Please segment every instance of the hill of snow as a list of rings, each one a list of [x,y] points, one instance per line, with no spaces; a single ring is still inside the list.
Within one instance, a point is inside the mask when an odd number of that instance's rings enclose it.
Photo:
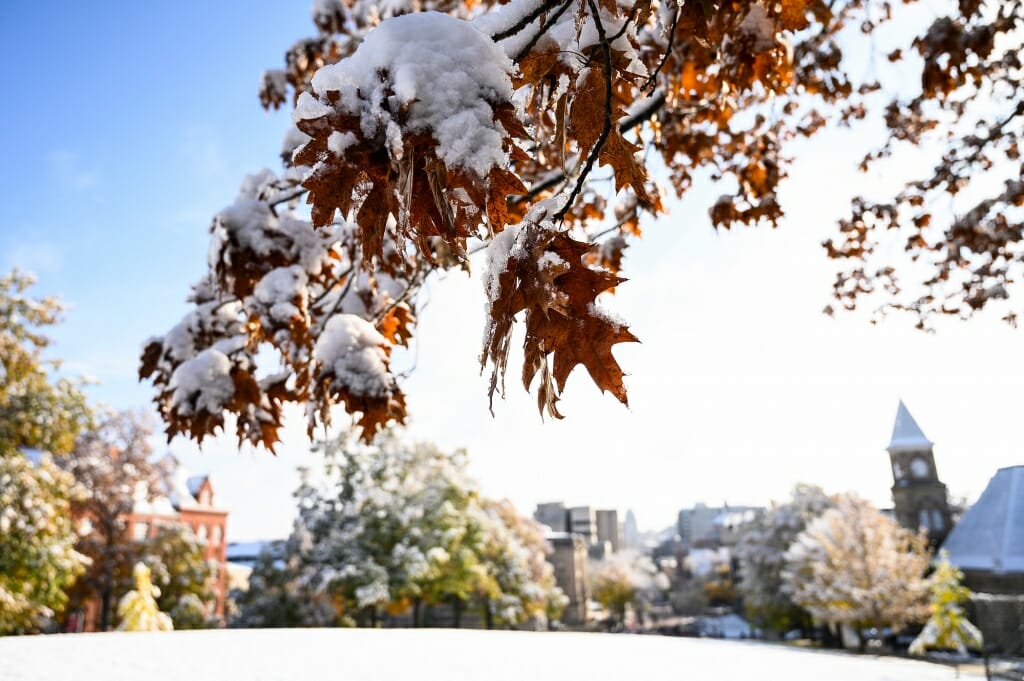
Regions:
[[[816,681],[953,681],[956,670],[922,662],[796,649],[757,643],[645,636],[566,633],[535,633],[504,631],[306,629],[302,630],[221,630],[143,634],[119,633],[0,638],[0,679],[6,681],[281,681],[329,679],[399,681],[438,679],[476,681],[622,681],[637,678],[664,680],[682,679]],[[961,674],[960,679],[982,678]]]

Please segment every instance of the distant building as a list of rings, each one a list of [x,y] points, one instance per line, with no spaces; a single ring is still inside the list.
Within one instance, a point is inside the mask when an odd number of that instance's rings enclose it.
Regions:
[[[620,551],[623,543],[622,538],[622,533],[616,510],[597,510],[595,514],[597,533],[597,541],[600,543],[609,543],[612,553],[616,553]]]
[[[707,546],[735,543],[742,526],[753,520],[766,510],[762,507],[748,506],[731,506],[727,504],[720,507],[710,507],[702,503],[698,503],[693,507],[680,510],[677,521],[677,531],[679,539],[684,547]]]
[[[610,542],[606,541],[599,541],[588,544],[587,550],[589,559],[593,561],[602,561],[611,556],[613,552]]]
[[[933,452],[933,443],[927,439],[901,399],[899,403],[891,439],[887,448],[890,458],[894,482],[892,492],[896,520],[902,526],[913,531],[925,530],[932,546],[937,546],[945,539],[952,527],[952,516],[948,503],[947,487],[939,480]]]
[[[991,593],[1024,595],[1024,464],[998,470],[974,505],[968,509],[941,547],[948,552],[950,561],[964,572],[965,582],[972,590]]]
[[[748,528],[764,514],[764,509],[747,507],[742,510],[734,510],[730,509],[720,514],[714,521],[714,531],[717,535],[719,543],[724,546],[735,546]]]
[[[1007,654],[1024,654],[1024,465],[998,469],[977,501],[963,516],[942,545],[952,563],[964,572],[964,584],[976,593],[972,601],[974,621],[981,629],[987,644],[993,644]]]
[[[568,597],[569,601],[561,620],[568,624],[575,625],[585,624],[588,619],[588,604],[590,593],[587,571],[587,562],[588,556],[587,543],[581,536],[564,533],[553,533],[547,537],[554,551],[548,558],[554,568],[556,583]]]
[[[285,564],[286,552],[286,540],[280,539],[278,540],[268,540],[244,542],[232,542],[227,545],[226,554],[226,559],[229,563],[249,568],[254,568],[265,552],[273,559],[275,566],[283,568]]]
[[[623,524],[622,535],[623,545],[627,548],[639,548],[641,543],[640,533],[635,515],[632,510],[627,510]]]
[[[568,508],[568,528],[571,533],[580,535],[589,543],[593,542],[597,540],[597,524],[595,511],[589,506],[581,506]]]
[[[534,519],[538,522],[550,528],[555,532],[565,532],[569,531],[567,510],[562,502],[551,502],[538,504],[534,513]]]
[[[203,556],[213,571],[209,585],[214,595],[212,600],[204,604],[208,618],[224,622],[229,582],[226,557],[228,510],[216,507],[214,488],[208,475],[190,476],[187,470],[175,457],[169,455],[157,462],[163,487],[150,499],[145,489],[140,489],[131,512],[122,518],[126,537],[133,542],[143,542],[155,536],[159,528],[165,526],[187,526],[204,545]],[[82,610],[68,613],[66,631],[99,631],[101,603],[97,597],[86,601]]]
[[[165,492],[149,501],[142,499],[136,502],[133,512],[126,518],[129,535],[136,541],[142,541],[155,535],[156,529],[165,524],[188,526],[200,541],[205,544],[203,556],[213,568],[212,585],[216,599],[207,605],[209,616],[223,621],[225,617],[225,607],[228,590],[227,560],[226,555],[228,510],[216,506],[214,488],[209,475],[190,476],[186,468],[173,456],[169,455],[160,462],[165,472]]]
[[[622,549],[622,530],[619,524],[617,510],[596,510],[589,506],[566,507],[563,502],[548,502],[537,505],[534,514],[534,519],[548,527],[554,532],[563,532],[580,535],[588,545],[606,543],[610,544],[610,552],[616,552]],[[604,548],[594,549],[603,556]]]

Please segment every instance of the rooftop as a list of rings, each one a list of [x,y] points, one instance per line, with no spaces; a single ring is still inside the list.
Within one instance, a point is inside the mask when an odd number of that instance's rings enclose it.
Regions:
[[[945,541],[943,547],[949,554],[950,562],[962,569],[990,571],[997,573],[1015,573],[1024,572],[1024,465],[999,469],[995,474],[977,501],[964,515]]]
[[[930,449],[934,444],[927,439],[902,400],[900,399],[890,442],[886,449],[891,452],[913,450]]]

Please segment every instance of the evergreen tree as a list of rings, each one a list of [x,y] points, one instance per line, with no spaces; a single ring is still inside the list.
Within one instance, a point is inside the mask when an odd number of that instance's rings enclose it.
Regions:
[[[156,600],[160,593],[160,589],[152,584],[150,570],[144,563],[139,562],[134,566],[133,573],[135,584],[135,588],[124,595],[119,601],[117,610],[120,622],[117,630],[138,632],[161,631],[173,631],[173,623],[170,616],[160,611]]]
[[[920,655],[929,649],[952,650],[964,655],[969,648],[978,649],[982,647],[982,633],[967,619],[961,604],[969,600],[971,593],[969,589],[962,585],[963,573],[949,562],[947,553],[943,550],[936,568],[929,581],[929,586],[931,595],[930,608],[931,614],[922,631],[911,644],[909,652]]]

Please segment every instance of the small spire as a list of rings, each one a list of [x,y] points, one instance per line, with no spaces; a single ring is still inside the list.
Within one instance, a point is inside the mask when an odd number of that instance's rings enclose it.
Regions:
[[[891,452],[897,450],[911,450],[928,449],[932,447],[933,443],[927,439],[902,400],[899,403],[892,434],[887,450]]]

